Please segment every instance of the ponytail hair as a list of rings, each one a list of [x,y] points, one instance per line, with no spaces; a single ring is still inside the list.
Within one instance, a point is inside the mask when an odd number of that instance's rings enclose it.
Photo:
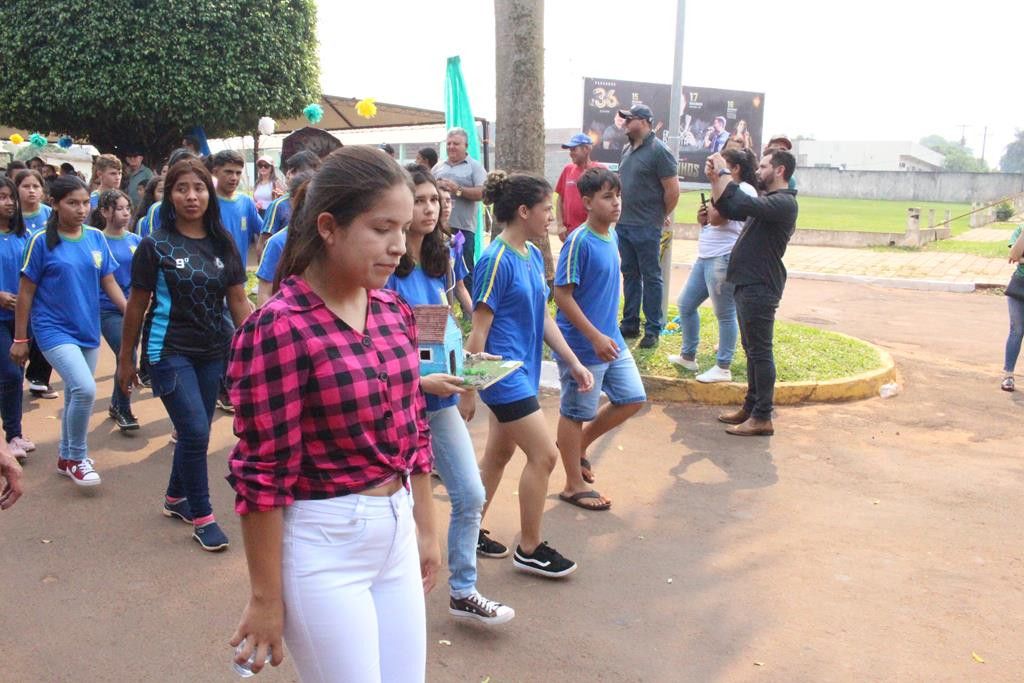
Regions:
[[[512,220],[520,206],[525,206],[529,209],[543,201],[553,192],[550,184],[544,178],[522,173],[508,174],[500,169],[488,174],[483,189],[483,200],[485,204],[492,205],[496,220],[501,223],[507,223]]]
[[[730,149],[722,152],[722,156],[728,165],[738,167],[741,182],[745,182],[756,188],[757,187],[756,170],[757,163],[752,151],[748,149]]]
[[[10,191],[15,206],[15,210],[8,224],[8,230],[19,238],[25,234],[26,228],[24,221],[18,189],[14,181],[4,175],[0,177],[0,189],[5,187]]]
[[[330,213],[339,227],[346,228],[360,215],[372,209],[383,193],[397,186],[403,186],[413,192],[413,185],[409,176],[395,160],[380,150],[369,146],[361,145],[341,148],[330,154],[308,184],[298,202],[301,206],[296,209],[296,198],[293,197],[293,215],[288,227],[289,232],[273,285],[275,291],[285,278],[302,273],[325,253],[324,244],[317,227],[317,218],[324,213]]]
[[[58,205],[65,197],[75,191],[81,190],[88,194],[88,187],[83,180],[76,175],[62,175],[52,180],[49,189],[52,204],[54,208],[47,221],[45,230],[46,234],[46,244],[49,250],[55,249],[60,243],[58,227],[59,223],[59,212]]]

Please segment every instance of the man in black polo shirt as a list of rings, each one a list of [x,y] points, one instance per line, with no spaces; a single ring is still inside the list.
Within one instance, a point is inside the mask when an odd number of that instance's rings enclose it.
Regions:
[[[789,240],[795,229],[798,210],[795,191],[787,187],[796,165],[791,152],[779,149],[761,157],[756,179],[763,196],[749,197],[731,179],[725,160],[719,153],[708,158],[705,171],[712,184],[713,205],[721,215],[731,220],[746,220],[745,225],[732,250],[727,273],[727,282],[733,285],[743,347],[747,357],[748,390],[743,407],[736,412],[720,415],[718,420],[734,426],[727,429],[728,433],[741,436],[760,436],[774,434],[772,419],[774,385],[776,377],[773,353],[773,337],[775,313],[781,299],[786,279],[786,270],[782,260]]]
[[[662,305],[663,281],[660,262],[660,245],[662,229],[671,227],[680,192],[677,173],[677,163],[668,147],[652,131],[653,115],[649,107],[635,103],[630,110],[620,110],[619,115],[626,120],[626,132],[630,142],[625,147],[619,169],[622,203],[621,215],[616,227],[623,279],[624,303],[620,332],[627,338],[639,336],[641,300],[647,324],[639,348],[651,348],[657,345],[663,324]]]

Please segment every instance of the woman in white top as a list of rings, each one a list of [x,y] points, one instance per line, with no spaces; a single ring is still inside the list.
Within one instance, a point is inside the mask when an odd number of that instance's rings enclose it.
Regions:
[[[283,194],[283,183],[277,174],[271,157],[264,155],[259,158],[256,163],[257,173],[257,181],[252,195],[261,218],[272,201]]]
[[[696,356],[700,335],[700,318],[698,308],[709,296],[718,322],[719,336],[716,364],[695,378],[702,382],[723,382],[732,380],[730,367],[738,336],[738,325],[732,285],[725,282],[731,251],[743,227],[742,221],[730,221],[721,216],[709,203],[706,209],[702,208],[697,215],[702,227],[698,243],[698,257],[693,265],[690,275],[678,298],[679,317],[683,334],[681,354],[667,356],[670,362],[695,372],[699,371]],[[739,184],[741,190],[752,196],[756,196],[755,181],[756,160],[750,150],[729,149],[722,153],[728,165],[733,181]]]

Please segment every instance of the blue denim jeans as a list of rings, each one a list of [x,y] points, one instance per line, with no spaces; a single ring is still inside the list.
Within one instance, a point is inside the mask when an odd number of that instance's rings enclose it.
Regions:
[[[723,368],[728,368],[731,364],[735,349],[739,330],[732,284],[725,282],[730,255],[726,254],[718,257],[698,258],[693,265],[688,279],[677,300],[683,336],[681,353],[684,357],[692,359],[696,356],[700,335],[700,318],[698,307],[710,297],[718,323],[719,339],[716,363]]]
[[[87,439],[88,427],[95,400],[96,386],[94,376],[99,351],[98,347],[94,348],[85,348],[72,344],[62,344],[49,349],[44,349],[43,353],[47,361],[58,373],[64,381],[64,402],[59,449],[59,458],[83,462],[88,456]]]
[[[618,225],[616,229],[621,262],[624,296],[622,328],[626,330],[639,330],[641,302],[645,320],[645,333],[659,335],[663,325],[661,304],[663,285],[660,260],[660,248],[661,226],[626,226]]]
[[[174,498],[186,497],[194,517],[203,517],[213,513],[209,498],[207,458],[211,424],[220,384],[225,368],[225,359],[199,360],[177,355],[163,358],[149,368],[153,392],[163,403],[178,435],[166,496]]]
[[[449,583],[451,595],[457,598],[465,598],[475,591],[477,577],[476,550],[485,494],[471,439],[467,427],[456,406],[450,406],[427,414],[431,435],[436,469],[448,492],[451,505],[451,517],[448,534],[448,560],[450,575]]]
[[[22,402],[23,380],[22,368],[13,362],[9,356],[9,352],[14,336],[14,320],[0,320],[0,412],[6,441],[22,436],[22,421],[23,407]]]
[[[642,403],[646,401],[646,392],[634,359],[628,347],[623,347],[614,361],[585,366],[593,374],[594,386],[590,392],[581,393],[568,365],[560,357],[557,361],[561,386],[560,415],[577,422],[587,422],[593,420],[598,412],[601,393],[605,394],[612,405],[624,405],[634,403]]]
[[[115,359],[119,359],[123,321],[123,316],[120,312],[100,310],[100,323],[102,335],[115,355]],[[116,379],[117,375],[115,369],[115,378],[111,400],[111,404],[124,413],[131,413],[130,397],[122,391]],[[133,352],[133,361],[135,354]]]
[[[1008,303],[1010,327],[1005,349],[1004,372],[1011,375],[1014,371],[1024,338],[1024,301],[1010,297],[1006,297]]]

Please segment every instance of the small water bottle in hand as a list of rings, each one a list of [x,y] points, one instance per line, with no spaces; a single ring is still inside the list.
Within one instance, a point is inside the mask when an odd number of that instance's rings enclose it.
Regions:
[[[244,664],[238,664],[234,659],[246,648],[246,641],[244,638],[239,645],[235,648],[231,663],[232,665],[232,670],[242,678],[248,678],[257,674],[252,671],[252,667],[256,660],[256,651],[255,649],[248,659]],[[272,657],[272,648],[268,647],[266,656],[265,665],[270,664]]]

